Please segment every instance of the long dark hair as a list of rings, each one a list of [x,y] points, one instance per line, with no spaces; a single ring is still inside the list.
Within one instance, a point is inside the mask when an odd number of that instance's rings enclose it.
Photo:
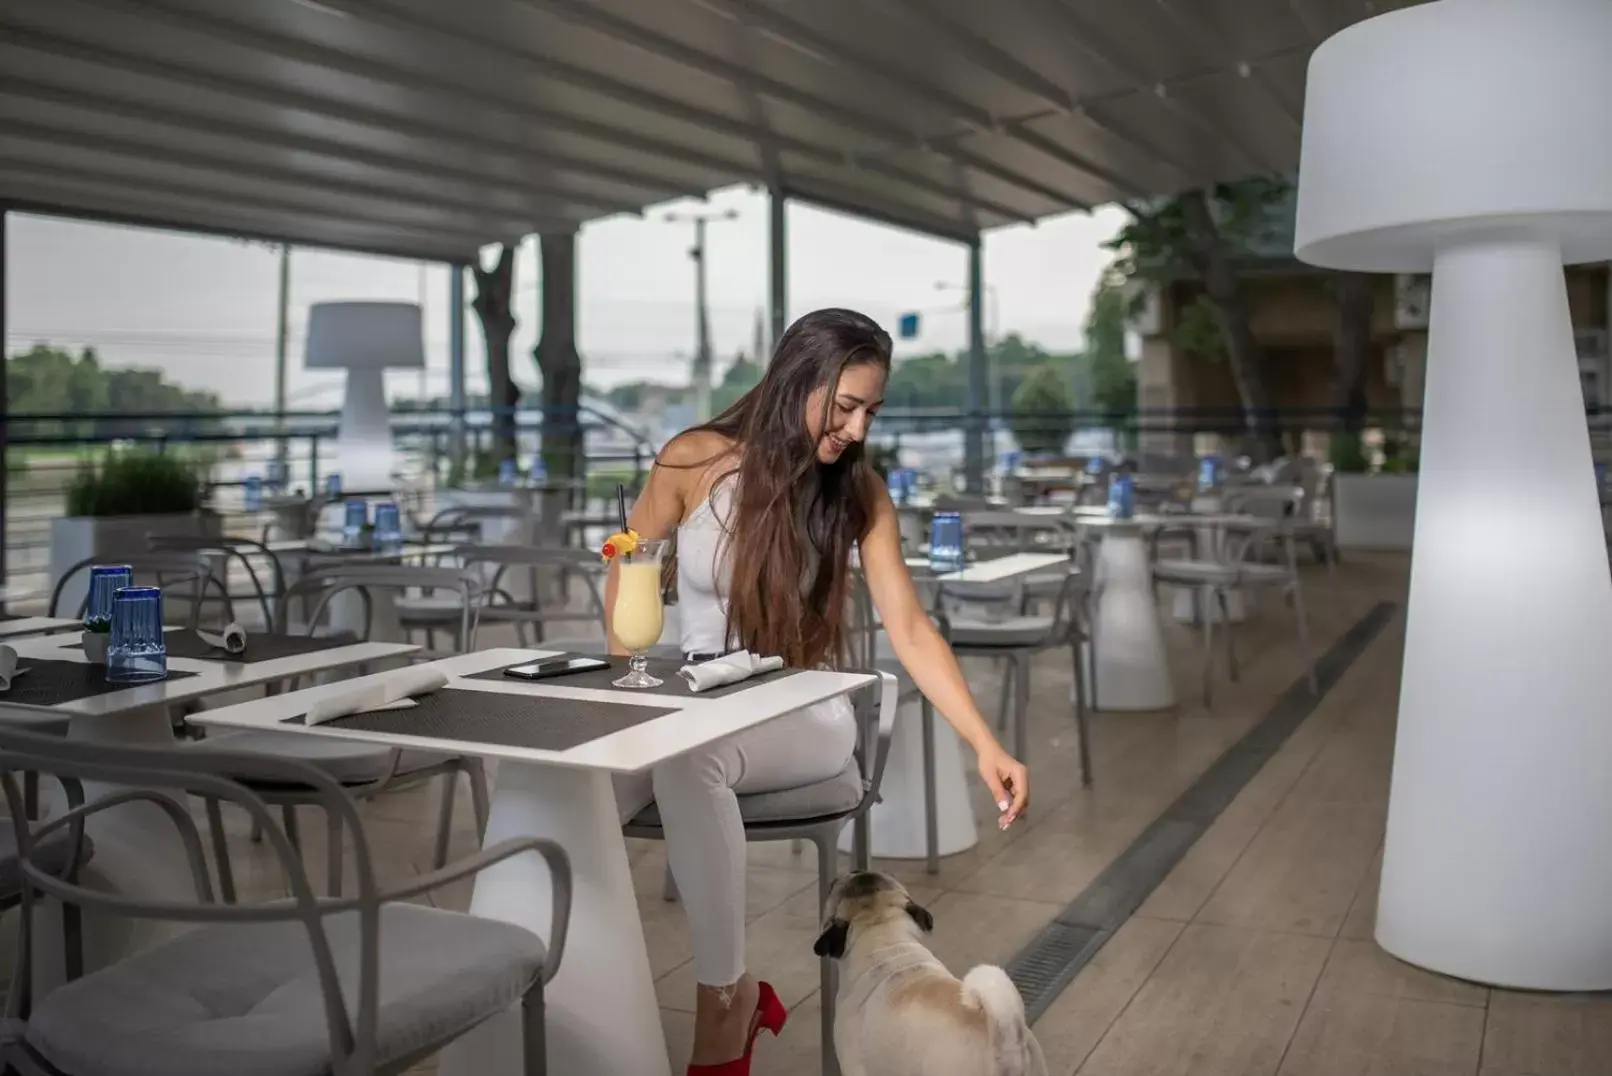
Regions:
[[[731,564],[727,633],[737,644],[757,654],[782,656],[791,668],[838,665],[845,659],[845,610],[849,593],[849,559],[853,546],[867,534],[879,481],[860,443],[849,446],[832,465],[818,461],[818,443],[805,424],[809,396],[825,387],[823,422],[826,430],[841,375],[849,367],[872,363],[889,373],[892,339],[872,319],[851,310],[831,308],[808,313],[788,327],[758,385],[701,428],[719,434],[732,443],[738,460],[717,482],[737,477],[733,508],[724,521],[726,534],[722,547]]]

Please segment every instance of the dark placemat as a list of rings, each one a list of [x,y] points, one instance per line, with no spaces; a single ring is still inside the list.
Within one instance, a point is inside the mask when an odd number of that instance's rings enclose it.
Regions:
[[[354,715],[325,722],[322,727],[550,751],[564,751],[677,711],[669,708],[446,688],[419,698],[413,708]],[[303,724],[303,714],[282,723]]]
[[[259,662],[314,653],[351,645],[358,641],[355,636],[347,635],[321,637],[275,634],[249,634],[244,654],[234,656],[205,642],[196,634],[182,630],[164,632],[168,657],[241,663]],[[64,645],[62,649],[82,649],[82,641]]]
[[[613,682],[629,672],[628,658],[601,654],[566,653],[564,657],[592,657],[610,662],[610,668],[569,674],[535,682],[569,687],[605,690],[631,690],[638,694],[704,699],[721,697],[793,675],[800,670],[784,669],[696,693],[677,672],[686,662],[679,659],[650,658],[647,667],[649,674],[664,681],[660,686],[644,689],[624,689],[616,687]],[[503,676],[504,669],[532,662],[522,661],[464,678],[468,679],[520,683],[528,682]]]
[[[138,683],[108,683],[105,666],[72,661],[26,658],[18,661],[20,675],[14,676],[10,690],[0,694],[0,702],[53,706],[142,686]],[[166,679],[170,681],[193,677],[195,673],[169,670]]]

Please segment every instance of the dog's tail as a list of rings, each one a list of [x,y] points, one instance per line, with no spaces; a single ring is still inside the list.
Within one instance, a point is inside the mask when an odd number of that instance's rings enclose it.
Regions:
[[[1016,987],[1003,969],[992,965],[978,965],[965,975],[961,984],[965,1003],[977,1006],[985,1012],[991,1029],[991,1046],[996,1058],[996,1076],[1041,1076],[1045,1071],[1039,1047],[1029,1029],[1022,999]]]

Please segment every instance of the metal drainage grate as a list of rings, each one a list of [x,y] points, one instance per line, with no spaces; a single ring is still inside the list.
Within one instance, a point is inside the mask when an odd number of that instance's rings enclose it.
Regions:
[[[1028,1018],[1032,1022],[1040,1016],[1107,939],[1108,931],[1054,921],[1045,928],[1005,968],[1023,998]]]

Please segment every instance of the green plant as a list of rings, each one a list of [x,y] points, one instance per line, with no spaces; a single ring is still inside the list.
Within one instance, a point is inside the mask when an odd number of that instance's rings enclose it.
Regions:
[[[1051,364],[1044,364],[1029,372],[1013,395],[1009,423],[1015,439],[1021,450],[1030,455],[1061,453],[1074,430],[1074,418],[1067,388],[1061,375]]]
[[[82,465],[67,490],[67,515],[82,517],[109,517],[190,513],[198,510],[202,501],[202,476],[195,463],[176,453],[159,453],[148,449],[107,453],[98,467],[88,464]]]
[[[1369,470],[1369,462],[1365,454],[1361,434],[1357,431],[1339,431],[1331,435],[1329,446],[1329,456],[1331,464],[1337,473],[1354,474],[1363,474]]]

